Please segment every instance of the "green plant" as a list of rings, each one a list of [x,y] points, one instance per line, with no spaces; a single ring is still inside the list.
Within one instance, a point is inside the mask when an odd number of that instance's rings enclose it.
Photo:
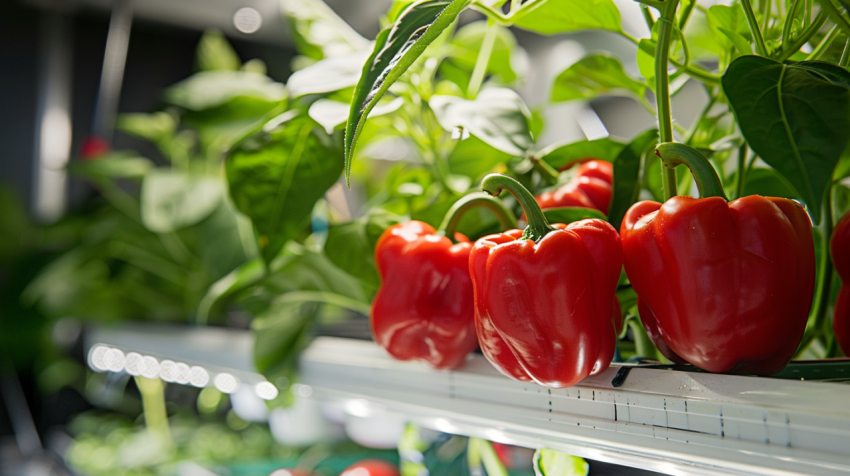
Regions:
[[[658,115],[658,142],[679,142],[710,160],[728,194],[735,198],[755,194],[793,198],[805,204],[815,224],[819,258],[815,301],[800,351],[802,356],[834,355],[833,337],[826,317],[831,304],[833,273],[826,246],[835,218],[847,210],[833,195],[846,193],[842,181],[850,172],[850,76],[846,68],[850,54],[850,20],[845,3],[832,0],[760,0],[755,6],[748,0],[706,7],[693,0],[639,0],[651,37],[638,39],[623,31],[617,6],[610,0],[579,1],[565,0],[496,1],[457,0],[395,2],[389,19],[393,24],[382,32],[354,90],[346,132],[346,167],[356,163],[358,143],[368,141],[369,112],[390,94],[403,98],[406,102],[422,106],[418,118],[423,121],[432,115],[446,129],[471,138],[454,142],[445,137],[435,141],[437,150],[454,146],[443,159],[449,163],[455,150],[482,144],[503,154],[498,161],[533,190],[540,190],[536,162],[557,167],[577,158],[594,157],[614,161],[614,192],[610,221],[619,228],[619,218],[644,190],[662,201],[691,189],[689,172],[663,166],[649,151],[653,138],[645,134],[625,147],[609,140],[578,142],[538,150],[534,145],[534,122],[521,100],[509,90],[472,83],[445,95],[422,89],[420,85],[441,84],[441,46],[450,41],[457,15],[468,8],[486,14],[490,29],[512,26],[546,34],[598,29],[624,38],[636,46],[636,59],[642,78],[631,78],[617,59],[608,54],[591,53],[556,76],[551,101],[588,99],[611,93],[628,94]],[[709,102],[688,130],[674,123],[669,103],[686,79],[700,83]],[[636,315],[636,303],[625,291],[620,294],[628,298],[621,303],[627,317]],[[492,48],[482,40],[478,64],[487,64]],[[655,108],[646,101],[647,91],[655,92]],[[417,90],[418,97],[393,92]],[[408,83],[417,74],[417,85]]]

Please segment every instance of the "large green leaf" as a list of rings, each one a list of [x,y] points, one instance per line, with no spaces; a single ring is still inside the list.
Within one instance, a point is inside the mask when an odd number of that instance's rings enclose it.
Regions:
[[[608,219],[610,224],[619,230],[622,219],[629,208],[637,200],[640,189],[639,176],[642,156],[658,142],[658,130],[651,129],[639,135],[620,152],[614,161],[614,171],[613,192]]]
[[[364,50],[350,53],[345,55],[323,59],[307,67],[293,73],[286,84],[290,94],[294,98],[309,94],[324,94],[355,86],[359,80],[364,63],[368,58],[369,52]]]
[[[288,0],[281,3],[282,12],[288,21],[299,53],[308,57],[318,60],[328,57],[338,56],[368,48],[370,42],[354,30],[327,5],[321,0]]]
[[[463,129],[494,148],[511,155],[522,157],[531,146],[533,141],[530,131],[531,114],[521,97],[513,90],[505,88],[489,88],[481,92],[475,100],[468,100],[455,96],[434,95],[429,102],[441,126],[449,132],[459,128]]]
[[[350,113],[346,128],[344,149],[346,180],[349,176],[352,157],[358,136],[369,113],[389,88],[413,63],[438,36],[453,23],[458,14],[468,6],[472,0],[419,0],[406,9],[392,26],[382,31],[376,39],[372,54],[365,64],[359,81],[353,95]]]
[[[402,217],[383,212],[376,212],[350,222],[331,225],[328,234],[324,249],[329,260],[345,272],[376,288],[380,283],[374,259],[374,248],[381,234],[389,227],[401,221]]]
[[[533,459],[533,466],[536,476],[586,476],[589,472],[589,464],[582,458],[556,451],[547,449],[540,449],[535,452]]]
[[[338,178],[342,170],[342,156],[336,140],[316,127],[309,118],[302,116],[279,123],[292,115],[288,114],[272,120],[259,132],[243,142],[228,155],[226,169],[230,192],[237,209],[249,217],[258,233],[262,256],[268,261],[274,257],[286,242],[294,237],[308,225],[311,212],[315,204]]]
[[[804,66],[782,64],[770,59],[757,56],[743,56],[734,61],[723,76],[723,89],[737,117],[742,133],[753,150],[792,184],[806,203],[816,223],[820,221],[822,197],[826,186],[831,180],[834,169],[850,138],[850,86],[833,82],[820,73],[813,72]],[[833,70],[838,78],[842,75],[838,66],[830,68],[819,62],[818,68]]]
[[[600,29],[618,32],[622,30],[620,13],[613,0],[531,0],[524,3],[510,18],[515,25],[525,29],[544,34],[557,34],[592,29]]]
[[[264,75],[242,71],[202,71],[168,88],[165,93],[165,101],[192,111],[201,111],[220,106],[237,97],[248,98],[264,102],[274,103],[282,101],[286,97],[284,85],[276,82]]]
[[[608,138],[581,141],[564,144],[554,144],[543,149],[534,154],[535,157],[545,161],[550,165],[557,169],[561,169],[577,161],[587,159],[598,159],[613,162],[625,145],[621,142]]]
[[[619,59],[607,53],[601,53],[586,56],[563,71],[556,77],[550,98],[554,102],[568,101],[578,99],[592,99],[600,95],[620,92],[634,95],[641,102],[646,102],[645,96],[648,88],[644,82],[636,80],[626,74]]]
[[[141,190],[141,219],[146,228],[156,233],[167,233],[196,223],[210,215],[219,205],[223,196],[224,188],[221,178],[197,174],[192,174],[173,169],[151,169],[143,178]]]

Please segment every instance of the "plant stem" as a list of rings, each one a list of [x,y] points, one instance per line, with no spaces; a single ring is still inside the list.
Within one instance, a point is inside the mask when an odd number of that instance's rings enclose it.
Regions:
[[[682,33],[697,2],[697,0],[690,0],[686,6],[684,11],[682,12],[678,26]]]
[[[787,15],[783,26],[782,39],[782,43],[784,46],[789,39],[790,39],[794,18],[796,15],[800,4],[800,0],[794,0]]]
[[[820,0],[821,8],[822,6],[821,13],[826,11],[829,15],[833,17],[833,21],[842,29],[843,29],[846,35],[850,36],[850,23],[834,5],[833,5],[831,0]]]
[[[474,99],[478,93],[485,77],[490,58],[498,31],[492,21],[488,21],[488,23],[476,61],[467,90],[467,99]]]
[[[814,297],[814,304],[806,328],[803,339],[799,347],[798,352],[808,347],[811,342],[822,330],[831,295],[830,291],[833,277],[833,265],[830,256],[829,244],[833,229],[832,196],[832,185],[830,184],[825,191],[823,203],[824,208],[822,222],[820,226],[821,234],[821,240],[820,271],[817,278],[817,285]]]
[[[503,190],[507,190],[517,199],[526,215],[527,219],[528,225],[523,234],[522,238],[539,242],[545,235],[554,230],[549,224],[540,207],[531,193],[516,180],[508,176],[500,174],[489,174],[482,180],[482,189],[489,194],[495,197],[499,195]]]
[[[847,67],[850,60],[850,38],[848,38],[844,49],[841,57],[839,61],[839,66],[843,67]]]
[[[772,0],[764,0],[763,17],[762,22],[763,20],[762,30],[767,30],[769,26],[772,6]]]
[[[680,0],[665,0],[661,13],[655,59],[655,71],[657,111],[659,131],[659,143],[670,142],[674,141],[669,85],[668,64],[670,45],[673,35],[675,15]],[[665,202],[677,194],[677,181],[675,169],[662,167],[662,184]]]
[[[741,4],[744,10],[748,26],[756,44],[756,48],[759,55],[764,56],[768,56],[768,50],[763,37],[753,10],[750,0],[741,0]]]
[[[671,142],[667,142],[657,145],[656,152],[666,167],[671,168],[681,165],[686,165],[691,171],[700,193],[700,198],[719,197],[728,201],[721,182],[716,172],[709,161],[698,151],[692,147],[682,144]]]
[[[501,200],[496,199],[485,193],[478,192],[467,195],[455,202],[446,214],[443,221],[438,229],[439,233],[453,240],[457,228],[462,218],[469,210],[482,207],[488,209],[494,213],[499,221],[502,229],[516,229],[518,225],[517,221],[512,212],[505,206]]]
[[[655,23],[655,19],[651,16],[653,15],[647,6],[641,6],[641,11],[643,15],[645,21],[650,31],[651,32]]]
[[[540,174],[549,184],[553,185],[557,183],[559,179],[559,172],[553,167],[543,160],[535,157],[530,159],[534,167]]]
[[[735,198],[741,198],[743,195],[745,182],[746,170],[746,161],[748,150],[747,144],[745,143],[739,148],[738,155],[738,169],[736,189],[736,193]]]
[[[793,41],[788,47],[782,49],[778,56],[775,59],[782,61],[786,60],[799,50],[813,36],[817,33],[826,21],[828,17],[826,10],[821,9],[811,25],[807,28],[797,37]]]
[[[165,405],[164,386],[162,381],[158,379],[150,379],[140,376],[136,376],[135,381],[141,395],[145,423],[148,430],[160,436],[165,442],[170,442],[171,438],[166,409]]]
[[[275,304],[294,303],[306,303],[310,302],[328,304],[360,313],[368,316],[371,311],[371,306],[365,302],[332,292],[302,290],[288,292],[277,297],[274,301]]]
[[[827,33],[813,50],[806,58],[806,60],[816,60],[820,58],[823,54],[831,45],[834,40],[837,36],[838,30],[838,25],[834,25]]]
[[[636,355],[649,359],[656,359],[657,355],[656,348],[639,319],[633,319],[629,321],[628,325],[632,331],[632,335],[635,343],[635,349]]]
[[[474,467],[480,467],[482,462],[488,476],[508,476],[508,473],[495,451],[492,445],[489,441],[477,438],[470,437],[468,441],[468,460],[470,464],[470,469]]]

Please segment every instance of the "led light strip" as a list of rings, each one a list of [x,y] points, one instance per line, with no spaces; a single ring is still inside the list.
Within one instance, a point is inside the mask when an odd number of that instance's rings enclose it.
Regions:
[[[159,360],[155,357],[134,352],[126,353],[120,349],[102,344],[95,344],[90,349],[87,360],[90,368],[97,372],[127,373],[132,376],[139,376],[151,379],[158,378],[165,382],[204,388],[212,382],[214,387],[223,393],[232,394],[236,392],[240,386],[240,380],[231,373],[225,372],[216,373],[214,378],[211,378],[211,372],[203,367],[170,360]],[[264,380],[254,385],[254,391],[262,400],[272,400],[278,396],[279,392],[275,385]]]

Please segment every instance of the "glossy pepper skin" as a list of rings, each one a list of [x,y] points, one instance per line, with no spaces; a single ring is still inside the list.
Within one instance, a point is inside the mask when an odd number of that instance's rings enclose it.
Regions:
[[[418,360],[435,369],[452,369],[463,363],[467,354],[476,349],[478,345],[473,318],[473,291],[468,267],[472,243],[461,234],[454,235],[459,242],[455,244],[426,223],[415,220],[395,225],[385,230],[376,244],[375,259],[382,284],[373,302],[371,317],[372,330],[375,341],[395,358],[401,360]]]
[[[547,387],[560,388],[573,385],[587,376],[601,372],[608,367],[614,354],[617,334],[622,325],[619,305],[615,295],[622,262],[622,250],[619,236],[614,228],[604,221],[592,219],[566,225],[558,224],[538,242],[522,238],[523,230],[514,230],[485,237],[477,241],[470,256],[470,267],[475,295],[475,323],[481,349],[490,362],[505,375],[521,381],[532,380]]]
[[[838,343],[845,355],[850,355],[850,213],[847,213],[838,223],[835,227],[830,242],[831,256],[836,270],[841,278],[842,284],[834,307],[833,330]]]
[[[699,199],[677,196],[664,203],[640,202],[632,206],[625,216],[621,228],[626,273],[641,302],[656,320],[647,324],[642,310],[641,317],[647,330],[656,325],[659,336],[670,350],[688,362],[708,371],[771,375],[780,371],[793,357],[805,329],[815,285],[815,260],[811,221],[802,207],[793,201],[781,198],[749,196],[729,202],[717,196]]]
[[[546,192],[536,197],[536,200],[542,209],[562,207],[582,207],[595,209],[607,215],[613,191],[613,163],[595,159],[581,164],[578,169],[576,175],[566,184],[553,191]]]

